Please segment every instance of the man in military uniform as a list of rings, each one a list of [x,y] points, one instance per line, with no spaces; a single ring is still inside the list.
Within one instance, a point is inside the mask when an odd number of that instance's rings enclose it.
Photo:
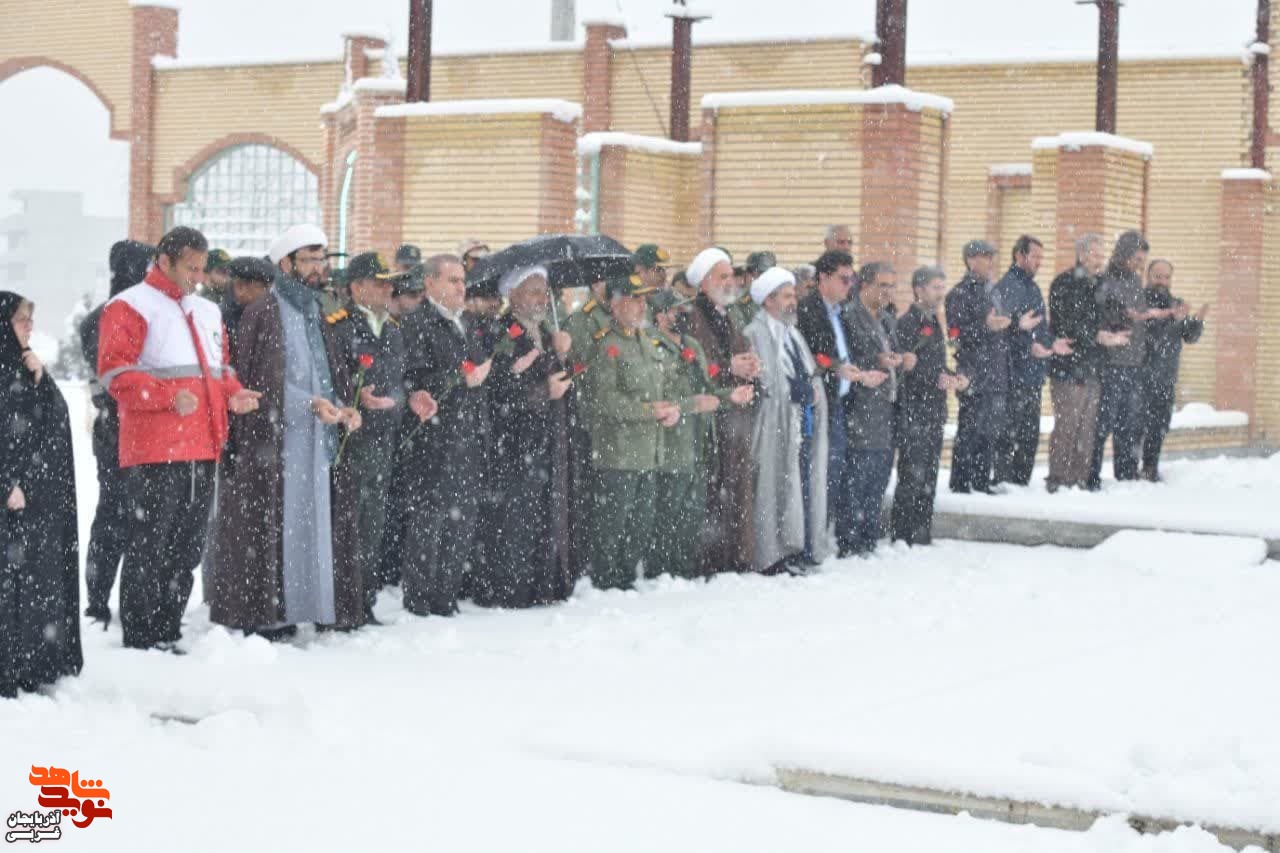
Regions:
[[[220,307],[224,307],[230,298],[229,289],[231,279],[226,267],[232,260],[228,252],[222,249],[213,249],[209,251],[205,267],[205,282],[200,286],[199,294]]]
[[[392,299],[390,306],[390,314],[402,320],[421,306],[426,299],[425,280],[421,265],[410,266],[400,271],[397,264],[398,271],[405,273],[403,277],[398,278],[393,282]]]
[[[669,362],[666,379],[666,397],[679,402],[682,417],[664,434],[655,477],[654,523],[652,540],[644,558],[645,576],[654,577],[663,574],[688,578],[698,577],[700,537],[706,511],[706,485],[703,470],[714,450],[712,443],[713,419],[710,414],[723,405],[749,405],[754,394],[751,384],[722,389],[713,384],[709,376],[709,365],[699,341],[681,331],[680,317],[693,303],[667,288],[648,297],[655,324],[654,345],[662,348]]]
[[[395,271],[400,272],[408,272],[413,268],[421,265],[422,261],[422,255],[421,250],[418,246],[406,243],[401,245],[396,251],[394,258]]]
[[[360,387],[357,403],[363,414],[363,428],[347,440],[344,453],[350,457],[357,490],[357,561],[363,576],[366,622],[376,623],[371,610],[383,581],[377,574],[386,519],[386,507],[399,428],[406,405],[404,387],[405,347],[398,321],[389,314],[393,282],[407,277],[405,273],[393,273],[379,254],[370,252],[355,256],[346,268],[352,296],[346,306],[325,318],[337,331],[338,350]],[[435,409],[425,392],[415,402],[415,412],[429,417]]]
[[[611,325],[593,334],[595,347],[587,366],[588,406],[596,480],[594,515],[595,530],[591,576],[597,588],[632,588],[637,566],[652,542],[657,481],[656,476],[668,432],[681,420],[681,403],[670,399],[669,377],[676,361],[654,336],[645,332],[648,307],[644,297],[655,292],[634,274],[611,277],[605,284],[612,317]]]
[[[777,265],[775,253],[767,251],[757,251],[748,255],[743,271],[743,295],[727,309],[730,317],[741,328],[745,328],[754,318],[760,308],[750,296],[750,289],[755,280],[766,271]]]
[[[591,354],[595,336],[603,330],[609,328],[612,318],[604,280],[590,284],[591,297],[580,309],[564,320],[563,328],[570,336],[575,357],[582,360]]]
[[[668,252],[657,245],[652,243],[639,246],[633,254],[634,272],[641,280],[645,286],[663,290],[669,287],[666,264],[670,263],[670,256]]]

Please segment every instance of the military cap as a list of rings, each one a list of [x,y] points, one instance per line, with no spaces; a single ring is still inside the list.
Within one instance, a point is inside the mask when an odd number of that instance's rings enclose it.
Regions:
[[[610,276],[606,281],[606,296],[611,299],[616,296],[645,296],[655,292],[656,288],[645,285],[638,275],[630,274]]]
[[[227,265],[232,260],[230,254],[225,250],[220,248],[216,248],[209,251],[207,258],[205,269],[205,273],[210,273]]]
[[[422,259],[421,249],[417,246],[412,244],[402,244],[396,251],[394,258],[395,264],[415,265],[421,263]]]
[[[346,281],[351,282],[367,279],[376,279],[384,281],[394,281],[406,277],[406,273],[393,273],[380,253],[374,252],[365,252],[352,258],[344,270]]]
[[[767,251],[751,252],[746,258],[745,269],[748,273],[758,275],[778,265],[774,252]]]
[[[655,267],[666,264],[671,260],[670,254],[656,244],[643,244],[637,248],[633,255],[633,264],[645,267]]]
[[[964,259],[980,256],[994,256],[996,253],[995,247],[989,242],[981,239],[974,239],[966,243],[962,251],[962,255]]]
[[[270,262],[262,258],[253,256],[241,256],[227,263],[225,268],[229,276],[234,280],[252,281],[270,285],[274,280],[276,269]]]
[[[691,300],[670,289],[665,289],[654,292],[647,300],[654,313],[662,313],[690,303]]]
[[[393,297],[412,293],[418,293],[425,290],[425,276],[423,267],[419,264],[412,267],[401,275],[392,277],[393,285]]]

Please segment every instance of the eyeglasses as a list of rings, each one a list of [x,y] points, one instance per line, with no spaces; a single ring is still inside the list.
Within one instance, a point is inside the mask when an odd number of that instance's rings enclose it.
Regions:
[[[851,285],[855,282],[856,278],[854,275],[850,274],[851,275],[840,275],[839,278],[840,282],[847,285]]]

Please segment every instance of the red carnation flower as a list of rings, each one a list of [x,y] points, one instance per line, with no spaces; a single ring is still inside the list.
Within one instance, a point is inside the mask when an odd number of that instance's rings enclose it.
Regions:
[[[586,371],[586,365],[582,362],[575,362],[572,368],[572,372],[574,376],[580,375]]]
[[[832,367],[833,361],[831,357],[824,353],[819,353],[815,355],[815,360],[818,366],[824,369],[828,369]]]
[[[925,337],[932,337],[934,334],[934,327],[927,325],[921,329],[921,334]]]
[[[507,332],[510,338],[515,339],[519,338],[524,332],[523,328],[517,323],[513,323],[508,327]]]
[[[373,366],[373,357],[366,352],[359,355],[356,360],[360,362],[360,370],[367,370]]]
[[[715,379],[720,374],[721,370],[720,366],[715,363],[711,363],[708,367],[708,374],[710,378]]]
[[[696,359],[696,352],[690,347],[686,347],[681,352],[681,357],[685,362],[690,363],[694,362]]]
[[[958,340],[961,335],[960,329],[956,326],[951,326],[948,333],[951,340]]]
[[[476,368],[476,364],[472,361],[468,359],[463,361],[461,365],[461,372],[465,375],[469,375],[474,372]]]
[[[606,350],[606,355],[610,358],[616,358],[619,356],[620,352],[617,346],[610,344]]]

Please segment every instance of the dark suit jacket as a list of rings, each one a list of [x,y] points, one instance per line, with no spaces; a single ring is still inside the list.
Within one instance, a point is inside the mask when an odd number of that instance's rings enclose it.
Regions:
[[[812,353],[816,356],[820,353],[830,357],[834,365],[840,361],[835,334],[829,320],[826,304],[818,293],[814,292],[800,302],[798,308],[798,329]],[[835,370],[823,371],[822,378],[831,413],[840,412],[842,404],[839,398],[839,378]],[[846,342],[851,342],[853,331],[846,310],[841,310],[840,317],[844,330]]]

